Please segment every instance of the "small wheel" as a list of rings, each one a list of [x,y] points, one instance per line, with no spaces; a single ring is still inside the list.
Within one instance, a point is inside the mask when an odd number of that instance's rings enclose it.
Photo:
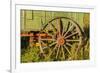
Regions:
[[[44,53],[46,59],[47,58],[51,58],[53,60],[72,60],[73,58],[72,54],[73,56],[73,54],[72,50],[76,51],[74,53],[78,53],[78,49],[79,50],[82,43],[82,31],[79,25],[78,24],[78,23],[71,19],[66,17],[58,17],[56,18],[55,18],[48,22],[41,30],[40,34],[44,33],[47,35],[45,36],[41,36],[39,39],[40,45],[41,43],[40,48],[41,52]]]

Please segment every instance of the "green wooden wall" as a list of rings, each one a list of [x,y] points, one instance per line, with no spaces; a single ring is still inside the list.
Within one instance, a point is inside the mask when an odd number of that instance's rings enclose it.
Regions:
[[[40,30],[42,25],[46,25],[44,24],[49,23],[47,22],[53,19],[53,18],[62,16],[63,17],[68,17],[74,20],[79,24],[81,28],[86,27],[90,28],[89,27],[90,21],[89,23],[90,19],[90,14],[89,13],[75,12],[61,12],[47,11],[43,11],[29,10],[22,10],[20,11],[21,15],[20,13],[21,17],[21,30],[24,31],[32,31],[30,30],[36,31]]]

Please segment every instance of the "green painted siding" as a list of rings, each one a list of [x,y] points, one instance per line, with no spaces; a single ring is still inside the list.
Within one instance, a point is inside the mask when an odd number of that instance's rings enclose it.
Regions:
[[[84,24],[83,19],[84,17],[84,13],[85,14],[87,13],[76,12],[58,12],[44,11],[29,10],[21,10],[21,30],[24,31],[36,30],[40,30],[42,25],[46,25],[45,24],[49,22],[47,21],[49,21],[56,17],[68,17],[74,20],[79,24],[81,28],[86,25],[88,24]],[[89,13],[88,14],[87,12],[88,16],[89,18]],[[85,18],[87,18],[86,16]]]

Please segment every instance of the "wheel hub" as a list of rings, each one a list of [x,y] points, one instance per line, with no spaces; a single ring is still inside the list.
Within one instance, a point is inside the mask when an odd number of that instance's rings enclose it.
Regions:
[[[57,42],[59,45],[63,45],[65,42],[64,38],[63,37],[59,37],[57,40]]]

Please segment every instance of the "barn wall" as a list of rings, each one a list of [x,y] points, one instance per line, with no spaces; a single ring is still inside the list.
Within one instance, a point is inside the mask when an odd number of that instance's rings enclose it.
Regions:
[[[81,28],[85,27],[89,27],[89,17],[90,17],[89,13],[74,12],[58,12],[44,11],[38,11],[34,10],[36,11],[30,10],[21,10],[21,30],[24,31],[36,30],[40,30],[42,25],[46,25],[44,24],[49,23],[47,22],[53,19],[53,18],[62,16],[67,17],[68,17],[74,20],[79,24]]]

